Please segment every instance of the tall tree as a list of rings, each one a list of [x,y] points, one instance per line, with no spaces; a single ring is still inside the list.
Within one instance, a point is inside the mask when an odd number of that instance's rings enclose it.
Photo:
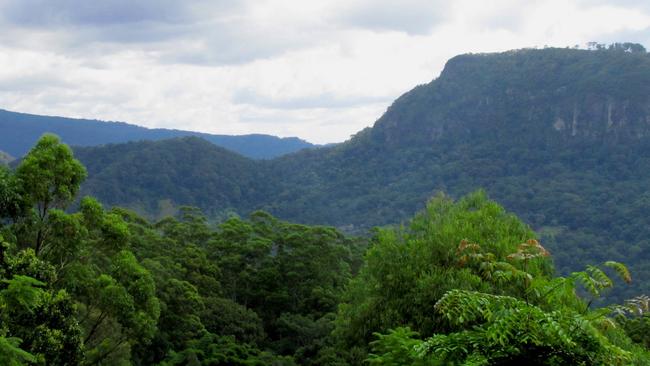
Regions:
[[[48,216],[51,209],[64,209],[72,202],[81,184],[86,177],[86,171],[82,164],[74,158],[71,149],[60,141],[58,137],[50,134],[45,134],[23,159],[17,169],[15,174],[20,186],[23,199],[34,208],[35,213],[32,217],[36,235],[33,245],[36,255],[39,256],[47,245],[48,227]]]

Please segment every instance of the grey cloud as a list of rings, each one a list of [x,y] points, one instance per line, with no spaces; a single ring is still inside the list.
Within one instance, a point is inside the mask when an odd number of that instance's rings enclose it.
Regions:
[[[202,25],[201,37],[195,37],[191,35],[172,47],[166,48],[161,54],[162,61],[172,63],[185,63],[205,65],[238,64],[260,59],[268,58],[282,54],[290,50],[314,45],[314,40],[320,37],[309,31],[298,32],[294,30],[262,28],[254,24],[234,24],[230,22],[215,22]]]
[[[86,90],[80,89],[70,89],[68,93],[51,93],[53,92],[42,93],[35,96],[35,104],[50,107],[67,107],[78,106],[78,110],[109,108],[115,108],[115,106],[120,106],[120,111],[128,111],[127,105],[133,96],[123,92],[108,92],[96,94],[91,91]]]
[[[348,11],[338,17],[338,21],[344,25],[373,30],[378,31],[401,31],[410,34],[427,34],[438,25],[445,21],[449,8],[449,1],[433,0],[404,0],[400,1],[384,0],[377,0],[373,1],[365,0],[365,1],[354,3]]]
[[[192,37],[200,37],[205,23],[232,16],[246,9],[247,0],[221,0],[217,1],[201,0],[103,0],[99,1],[83,0],[8,0],[0,3],[0,18],[6,31],[16,34],[28,34],[32,29],[60,36],[60,46],[81,47],[106,42],[133,44],[140,43],[144,44],[166,41],[172,39]]]
[[[23,93],[40,92],[46,89],[55,88],[67,88],[71,87],[71,84],[62,79],[50,74],[35,74],[31,75],[25,75],[9,77],[0,79],[0,91],[5,92],[14,92]]]
[[[388,102],[391,98],[390,97],[362,96],[341,96],[330,93],[324,93],[319,95],[293,98],[274,98],[260,94],[251,90],[240,90],[235,93],[231,101],[236,104],[245,104],[263,108],[288,110],[293,109],[313,109],[324,108],[331,109],[357,107],[363,105]]]
[[[138,48],[145,48],[149,44],[155,45],[164,42],[191,37],[197,33],[195,27],[190,24],[177,23],[173,24],[163,24],[152,22],[142,22],[138,26],[110,25],[99,28],[95,27],[87,29],[81,34],[79,34],[72,38],[77,46],[91,45],[99,43],[130,45],[141,46]]]
[[[0,42],[15,47],[30,49],[39,48],[90,62],[126,50],[143,51],[155,62],[214,66],[240,64],[281,55],[292,50],[313,47],[319,42],[326,42],[333,28],[319,24],[292,25],[255,22],[249,15],[256,3],[251,0],[84,0],[0,0],[0,25],[4,29],[0,34]],[[398,2],[387,0],[362,0],[340,9],[338,18],[333,21],[335,26],[381,30],[398,30],[413,34],[424,34],[441,21],[447,9],[446,2],[439,0],[405,0]]]
[[[279,25],[262,27],[247,18],[247,11],[252,4],[251,0],[195,0],[191,1],[169,0],[112,0],[108,1],[42,0],[10,0],[0,3],[0,24],[5,30],[0,36],[0,41],[15,47],[28,48],[40,47],[59,53],[87,60],[130,49],[148,52],[151,57],[165,63],[179,63],[205,65],[239,64],[284,53],[288,50],[314,43],[310,33]]]
[[[215,1],[205,0],[5,0],[0,6],[2,16],[7,22],[22,26],[41,28],[46,28],[54,26],[87,26],[132,25],[138,23],[168,23],[191,22],[204,18],[228,14],[244,8],[247,2],[243,0],[219,0]]]
[[[183,2],[168,0],[118,0],[104,1],[52,0],[16,0],[6,2],[2,9],[3,16],[6,20],[22,26],[43,27],[55,26],[78,25],[87,26],[91,25],[99,26],[115,24],[126,24],[147,21],[157,21],[166,22],[182,20],[187,14],[187,9],[182,6]]]

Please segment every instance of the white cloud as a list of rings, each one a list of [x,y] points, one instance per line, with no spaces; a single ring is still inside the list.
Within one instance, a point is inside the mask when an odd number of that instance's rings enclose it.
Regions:
[[[401,1],[342,0],[297,2],[292,0],[226,1],[117,0],[83,3],[70,0],[4,0],[0,5],[0,108],[33,113],[125,121],[153,127],[167,127],[228,134],[267,133],[283,136],[298,136],[319,143],[343,140],[375,121],[396,96],[438,76],[446,60],[459,53],[501,51],[520,47],[567,46],[594,41],[634,41],[649,46],[650,8],[640,1],[535,0],[531,1],[497,0],[481,2],[466,0],[451,2],[415,0]]]

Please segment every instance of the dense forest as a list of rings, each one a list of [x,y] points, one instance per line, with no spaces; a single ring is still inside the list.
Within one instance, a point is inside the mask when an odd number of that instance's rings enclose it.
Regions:
[[[458,364],[473,365],[647,365],[650,361],[648,297],[639,297],[607,307],[595,307],[593,301],[614,287],[614,277],[627,284],[635,280],[624,264],[613,261],[597,262],[564,276],[555,275],[550,254],[530,227],[478,190],[457,200],[440,193],[403,226],[375,229],[368,240],[345,235],[333,228],[287,223],[259,210],[246,219],[233,216],[211,225],[198,208],[181,207],[176,215],[152,223],[129,209],[114,207],[108,210],[90,196],[82,197],[77,209],[70,209],[88,172],[56,136],[46,134],[14,169],[0,167],[0,363],[4,365],[428,365]]]
[[[102,121],[37,115],[13,112],[0,109],[0,145],[6,152],[15,156],[23,156],[44,133],[53,133],[57,135],[67,144],[78,146],[94,146],[111,143],[122,143],[131,141],[152,140],[158,140],[184,136],[195,136],[200,137],[212,143],[253,159],[269,159],[303,149],[317,146],[296,137],[282,138],[274,136],[259,134],[253,134],[236,136],[226,135],[219,135],[189,131],[157,128],[151,129],[121,122],[108,122]]]
[[[244,216],[260,208],[284,220],[310,224],[328,224],[348,233],[365,235],[373,226],[404,223],[439,191],[457,199],[480,188],[534,229],[552,255],[558,274],[567,275],[590,264],[611,260],[626,262],[637,279],[629,286],[620,286],[606,296],[613,303],[650,292],[650,228],[646,219],[650,210],[650,91],[650,56],[641,46],[626,44],[589,50],[567,49],[526,49],[501,53],[460,55],[449,60],[440,76],[428,84],[418,86],[396,100],[372,128],[365,129],[346,142],[336,146],[298,152],[268,161],[251,161],[195,138],[187,138],[74,149],[79,159],[88,167],[89,177],[81,190],[107,205],[128,207],[150,219],[157,220],[185,205],[199,206],[210,219],[220,220],[234,213]]]

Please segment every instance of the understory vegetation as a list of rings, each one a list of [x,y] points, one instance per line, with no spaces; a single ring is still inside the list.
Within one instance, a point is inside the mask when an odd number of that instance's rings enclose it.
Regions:
[[[556,276],[550,253],[523,222],[478,191],[456,201],[440,193],[405,226],[376,229],[370,239],[349,237],[332,228],[287,223],[259,210],[246,219],[232,216],[213,226],[197,208],[183,207],[177,216],[151,223],[129,210],[117,207],[107,210],[92,197],[82,198],[78,210],[68,211],[87,172],[55,135],[45,135],[13,171],[0,166],[0,364],[7,365],[486,365],[648,365],[648,336],[650,328],[647,297],[641,296],[618,305],[595,307],[594,301],[614,286],[614,276],[631,283],[632,275],[622,263],[608,261],[562,277]]]

